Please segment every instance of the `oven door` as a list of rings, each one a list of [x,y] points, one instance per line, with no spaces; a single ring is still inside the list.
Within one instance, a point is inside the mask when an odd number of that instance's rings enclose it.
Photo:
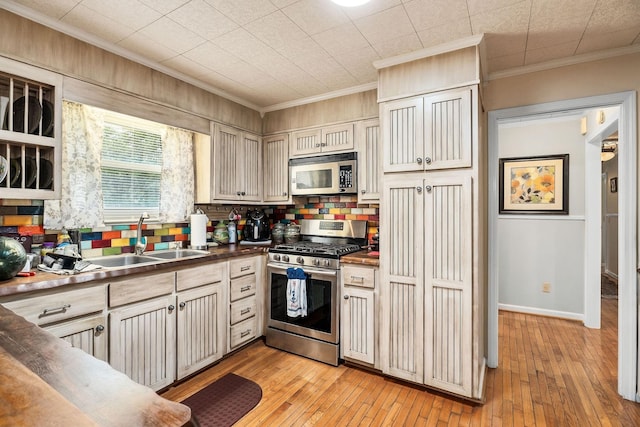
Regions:
[[[277,329],[336,344],[339,340],[338,327],[338,270],[324,270],[309,268],[303,268],[307,276],[306,282],[307,300],[307,316],[291,317],[287,316],[287,298],[286,294],[288,280],[286,272],[289,266],[272,263],[268,263],[267,267],[269,287],[268,314],[268,326]]]

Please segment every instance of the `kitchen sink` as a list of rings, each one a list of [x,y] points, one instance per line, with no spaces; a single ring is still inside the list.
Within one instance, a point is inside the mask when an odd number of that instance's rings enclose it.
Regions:
[[[90,259],[88,260],[93,264],[108,268],[132,266],[144,264],[148,264],[161,262],[163,260],[149,256],[130,254],[124,254],[122,255],[117,255],[107,256]]]
[[[204,256],[209,254],[209,252],[204,250],[184,249],[171,249],[167,250],[157,251],[147,253],[146,256],[162,259],[176,259],[188,257]]]

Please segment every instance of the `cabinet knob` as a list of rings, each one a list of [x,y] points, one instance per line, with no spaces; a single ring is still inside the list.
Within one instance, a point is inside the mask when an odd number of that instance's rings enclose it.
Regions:
[[[421,157],[417,157],[416,161],[419,165],[422,164],[422,159]]]
[[[365,188],[364,190],[363,188],[361,191],[361,194],[365,194],[366,192]]]
[[[315,146],[316,148],[317,146],[317,148],[321,146],[321,144],[320,143],[316,143]]]
[[[168,308],[169,311],[171,311],[175,310],[175,306],[173,305],[169,305]]]
[[[95,327],[97,333],[98,332],[102,332],[106,329],[105,328],[103,325],[99,325]]]
[[[425,189],[427,192],[431,192],[432,190],[432,186],[428,185],[425,187]]]
[[[422,192],[422,188],[421,186],[417,186],[416,189],[417,192],[420,193]]]
[[[287,195],[288,197],[288,192],[284,191],[282,195],[286,197]]]
[[[241,193],[242,196],[245,196],[246,194],[245,190],[244,192],[243,190]]]
[[[432,160],[430,157],[425,157],[425,163],[427,164],[431,164]]]
[[[240,196],[241,194],[240,190],[239,192],[238,190],[236,193],[237,196]]]
[[[181,302],[179,305],[180,310],[181,309],[184,309],[186,307],[186,303],[185,302]]]
[[[344,298],[346,300],[347,300],[351,297],[348,295],[344,295],[343,299]]]

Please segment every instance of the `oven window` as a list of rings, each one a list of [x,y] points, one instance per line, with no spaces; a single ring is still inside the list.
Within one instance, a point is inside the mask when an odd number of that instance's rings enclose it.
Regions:
[[[287,306],[286,293],[288,281],[286,275],[281,274],[271,273],[271,319],[327,333],[331,333],[331,311],[332,307],[331,294],[332,282],[327,280],[321,280],[310,277],[306,279],[307,293],[307,316],[301,317],[291,317],[287,316]]]
[[[322,169],[320,170],[300,171],[296,171],[296,188],[301,189],[332,188],[333,185],[332,180],[332,169]]]

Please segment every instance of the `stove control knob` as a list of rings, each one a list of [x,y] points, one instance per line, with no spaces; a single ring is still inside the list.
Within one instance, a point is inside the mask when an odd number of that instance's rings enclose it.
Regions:
[[[300,264],[304,264],[304,258],[302,256],[298,256],[296,259],[296,263],[297,262]]]
[[[313,265],[318,266],[320,265],[320,259],[315,258],[314,260],[313,258]]]
[[[279,254],[275,254],[274,253],[273,258],[275,261],[280,261],[281,257]]]
[[[332,262],[328,259],[325,259],[324,262],[324,266],[329,267],[331,263]]]
[[[282,261],[287,262],[289,262],[289,256],[287,255],[283,255],[282,257]]]

